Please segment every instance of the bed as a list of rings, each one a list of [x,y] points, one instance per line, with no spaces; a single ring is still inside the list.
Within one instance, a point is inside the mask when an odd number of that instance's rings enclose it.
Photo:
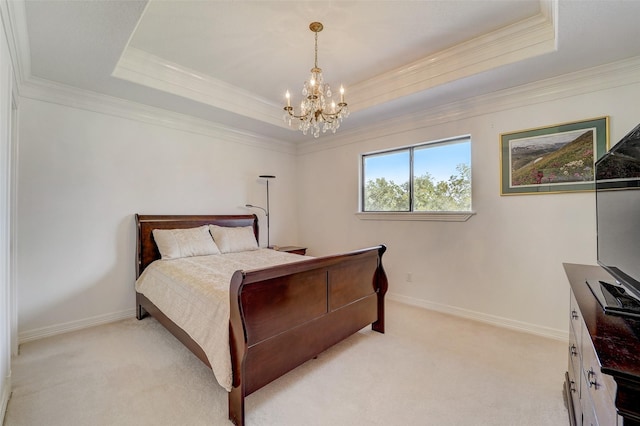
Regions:
[[[382,256],[387,248],[382,245],[346,253],[313,258],[290,254],[296,258],[284,264],[232,272],[228,288],[228,345],[220,345],[219,351],[229,351],[231,378],[228,399],[229,418],[235,425],[244,425],[244,401],[245,397],[370,324],[376,332],[384,333],[384,297],[388,287],[387,278],[382,265]],[[207,225],[216,225],[222,229],[251,227],[257,242],[259,233],[257,215],[141,215],[135,214],[137,230],[136,270],[137,285],[148,266],[161,257],[153,234],[154,230],[190,229]],[[207,353],[190,333],[176,324],[171,316],[158,307],[152,297],[136,291],[136,315],[139,320],[149,314],[155,318],[204,363],[211,367]],[[259,251],[265,255],[276,256],[264,249]]]

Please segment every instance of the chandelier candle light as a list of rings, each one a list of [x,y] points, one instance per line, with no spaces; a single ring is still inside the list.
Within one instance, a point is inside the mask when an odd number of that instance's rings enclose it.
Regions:
[[[319,22],[312,22],[309,26],[310,30],[315,33],[315,59],[314,66],[311,70],[311,75],[308,81],[305,81],[302,92],[303,97],[300,114],[296,115],[294,109],[291,105],[291,97],[288,89],[286,93],[287,106],[285,107],[284,120],[291,127],[293,118],[299,120],[299,128],[305,136],[311,128],[314,138],[319,137],[321,125],[323,133],[329,130],[335,133],[343,119],[349,115],[347,104],[344,100],[344,88],[340,86],[340,102],[336,105],[335,101],[331,100],[332,94],[330,86],[324,83],[322,71],[318,66],[317,56],[318,54],[318,33],[323,30],[323,25]]]

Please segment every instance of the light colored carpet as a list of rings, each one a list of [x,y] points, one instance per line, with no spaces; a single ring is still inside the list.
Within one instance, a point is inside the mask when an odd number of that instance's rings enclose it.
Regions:
[[[246,401],[246,425],[416,425],[567,426],[568,418],[562,395],[562,384],[567,361],[564,343],[487,325],[387,301],[387,331],[384,335],[365,329],[248,397]],[[132,319],[24,344],[12,367],[13,394],[7,409],[5,426],[32,425],[231,425],[227,418],[227,394],[216,382],[211,372],[153,319],[149,317],[141,321]]]

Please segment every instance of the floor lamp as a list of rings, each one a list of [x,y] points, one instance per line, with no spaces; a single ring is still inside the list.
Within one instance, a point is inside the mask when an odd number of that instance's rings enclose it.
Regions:
[[[263,210],[265,213],[267,221],[267,247],[271,247],[270,244],[270,214],[269,205],[270,201],[269,192],[269,179],[275,179],[276,176],[272,175],[260,175],[259,178],[266,179],[267,202],[266,206],[266,210],[262,207],[249,204],[244,205],[250,208],[257,208]]]

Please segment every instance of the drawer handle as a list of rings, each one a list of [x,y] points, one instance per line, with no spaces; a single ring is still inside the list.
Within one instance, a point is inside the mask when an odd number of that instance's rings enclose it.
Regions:
[[[587,378],[589,385],[590,389],[592,387],[597,390],[600,385],[598,384],[597,380],[597,376],[593,369],[591,367],[587,373]]]
[[[576,310],[572,310],[571,315],[572,319],[577,320],[579,318],[578,314]]]
[[[569,348],[570,354],[570,355],[574,357],[578,355],[577,348],[576,346],[572,344]]]

